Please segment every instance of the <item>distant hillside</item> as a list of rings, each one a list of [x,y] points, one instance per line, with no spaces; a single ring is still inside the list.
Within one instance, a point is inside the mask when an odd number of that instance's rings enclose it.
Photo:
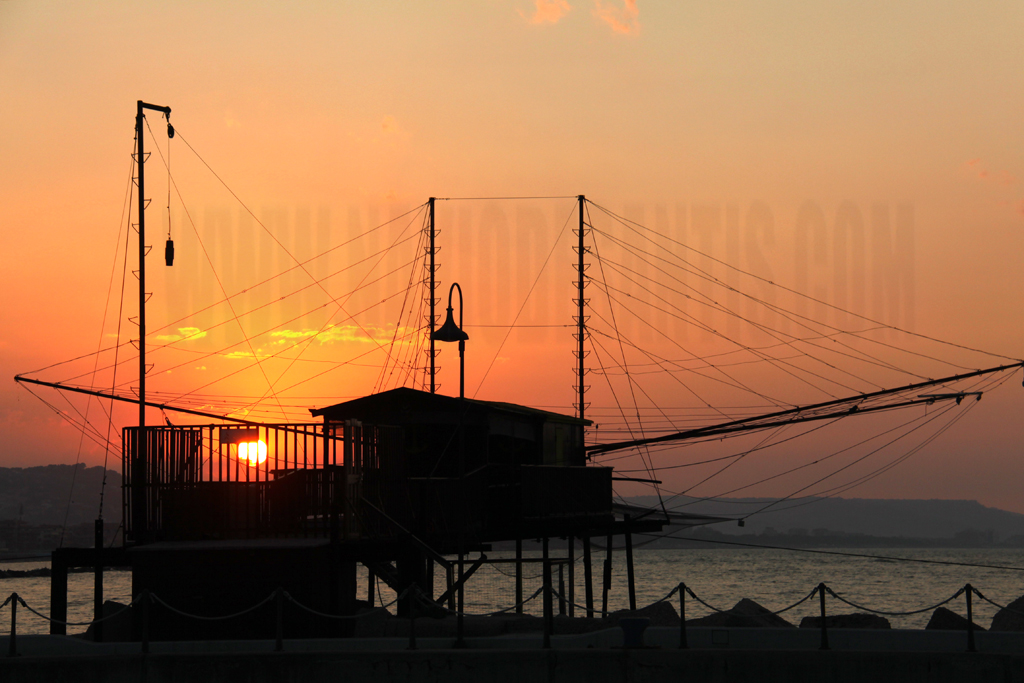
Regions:
[[[762,513],[749,517],[742,528],[733,522],[713,525],[713,530],[727,534],[771,535],[775,533],[794,535],[821,535],[826,531],[835,534],[866,534],[872,536],[943,539],[979,531],[998,543],[1010,537],[1024,535],[1024,515],[984,506],[973,500],[899,500],[826,498],[785,502]],[[71,502],[67,522],[69,526],[92,523],[98,513],[103,467],[77,467],[65,464],[23,468],[0,468],[0,521],[20,519],[26,525],[63,525],[70,495]],[[684,512],[736,518],[752,513],[772,500],[745,498],[699,501],[683,497],[673,500],[673,507]],[[121,477],[119,472],[107,469],[107,483],[104,501],[104,517],[108,522],[121,520]],[[657,498],[645,496],[628,499],[631,503],[651,507],[658,506]]]
[[[63,525],[66,511],[68,526],[92,522],[98,516],[103,467],[87,467],[83,464],[77,466],[69,465],[53,465],[23,468],[0,468],[0,520],[15,520],[20,517],[24,525]],[[121,474],[107,469],[107,482],[104,500],[104,519],[121,521]]]
[[[894,537],[929,538],[947,538],[981,531],[996,541],[1024,534],[1024,515],[984,506],[973,500],[908,500],[822,498],[785,502],[748,518],[741,529],[736,523],[714,524],[714,530],[728,534],[821,534],[825,532]],[[770,503],[772,499],[723,499],[716,501],[697,501],[685,497],[673,500],[671,507],[683,512],[738,518],[752,513]],[[629,499],[632,503],[649,507],[659,505],[656,497],[644,496]]]

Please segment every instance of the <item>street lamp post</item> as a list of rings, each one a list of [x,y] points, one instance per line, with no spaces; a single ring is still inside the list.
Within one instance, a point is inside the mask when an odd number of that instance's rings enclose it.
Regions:
[[[450,289],[445,323],[431,334],[431,339],[435,341],[450,342],[459,342],[460,374],[460,399],[464,397],[464,382],[465,376],[464,365],[465,343],[469,336],[462,330],[463,302],[463,294],[459,283],[452,283]],[[460,309],[459,324],[454,323],[452,300],[453,293],[456,288],[459,292]]]
[[[458,579],[459,585],[458,596],[457,633],[456,647],[465,647],[464,636],[464,567],[466,514],[465,505],[465,455],[464,432],[462,421],[466,415],[464,405],[459,424],[459,496],[461,512],[458,539]],[[460,400],[464,399],[464,384],[465,372],[464,365],[465,343],[469,336],[462,330],[462,318],[464,306],[462,290],[458,283],[453,283],[450,288],[446,319],[443,325],[431,334],[431,339],[439,342],[459,342],[460,374]],[[459,324],[454,323],[452,297],[455,289],[459,291],[460,309]]]

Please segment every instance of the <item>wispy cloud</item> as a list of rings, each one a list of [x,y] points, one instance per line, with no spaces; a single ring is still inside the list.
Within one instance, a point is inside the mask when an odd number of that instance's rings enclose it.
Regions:
[[[300,330],[279,330],[271,333],[271,337],[275,338],[274,344],[285,344],[312,338],[321,345],[347,342],[389,344],[396,336],[396,328],[392,325],[382,327],[368,326],[360,327],[352,325],[337,325],[321,331],[307,328]],[[413,333],[411,329],[403,327],[397,329],[397,343],[406,343],[403,339]]]
[[[173,343],[186,340],[191,341],[200,339],[207,336],[207,332],[195,327],[183,327],[177,329],[177,334],[157,335],[154,337],[156,341],[167,343]]]
[[[271,354],[264,353],[261,349],[257,349],[255,352],[244,350],[237,350],[231,351],[221,356],[228,359],[245,359],[249,360],[258,359],[269,358]]]
[[[639,32],[640,26],[638,18],[637,0],[621,0],[624,4],[620,7],[613,3],[606,4],[601,0],[595,0],[595,15],[608,24],[615,32],[627,35],[635,35]]]
[[[528,16],[519,9],[519,15],[533,24],[557,23],[563,17],[572,9],[571,5],[565,0],[534,0],[535,8],[532,16]]]

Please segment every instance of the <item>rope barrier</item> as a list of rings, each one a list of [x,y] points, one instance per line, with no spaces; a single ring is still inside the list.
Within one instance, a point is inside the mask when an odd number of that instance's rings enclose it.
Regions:
[[[711,605],[695,594],[689,586],[685,586],[686,592],[695,600],[714,612],[721,613],[733,613],[736,607],[723,610],[715,607]],[[772,615],[777,615],[790,610],[798,606],[804,602],[812,598],[820,588],[816,585],[809,594],[792,604],[776,611],[768,611]]]
[[[568,604],[571,604],[577,608],[586,611],[589,609],[585,606],[578,603],[569,601],[566,597],[552,587],[552,595],[563,600]],[[651,603],[642,609],[667,601],[679,592],[679,587],[678,585],[662,598]],[[595,608],[591,610],[595,615],[607,616],[623,610],[612,610],[606,611]],[[538,590],[543,590],[543,586],[542,588]]]
[[[1024,612],[1015,609],[1011,609],[1010,607],[1001,605],[991,600],[985,596],[977,589],[972,587],[972,592],[984,601],[1000,609],[1020,616],[1024,616]]]
[[[87,622],[68,622],[56,620],[39,612],[27,604],[17,593],[13,593],[0,605],[1,609],[11,603],[11,627],[8,642],[8,657],[17,657],[17,608],[19,604],[35,615],[51,623],[78,626],[97,624],[119,616],[138,603],[142,610],[142,629],[141,650],[144,655],[149,652],[150,604],[156,602],[178,616],[206,621],[221,621],[240,617],[253,612],[273,600],[276,607],[275,630],[275,652],[284,651],[284,604],[286,599],[306,612],[325,618],[343,620],[354,620],[377,613],[377,610],[357,615],[337,615],[324,613],[302,604],[279,586],[263,600],[246,609],[229,615],[213,617],[190,614],[175,608],[145,589],[123,608],[104,617]],[[449,608],[436,602],[417,585],[412,584],[387,605],[382,605],[382,610],[409,597],[409,650],[417,650],[416,632],[417,602],[459,617],[458,636],[455,647],[463,647],[462,618],[466,616],[483,617],[500,615],[517,609],[544,593],[544,631],[543,648],[550,648],[553,631],[553,598],[557,597],[564,615],[564,605],[569,604],[593,614],[592,609],[569,600],[546,580],[545,584],[524,601],[499,610],[481,614],[469,614]],[[937,609],[966,593],[967,625],[967,652],[976,652],[972,607],[972,593],[999,609],[1020,615],[1024,613],[995,603],[968,583],[944,601],[922,609],[898,612],[872,609],[858,604],[840,595],[822,582],[817,585],[804,597],[792,604],[767,614],[779,615],[796,607],[817,595],[820,599],[820,650],[829,650],[828,627],[826,612],[826,594],[859,610],[890,616],[910,616]],[[680,602],[679,649],[688,648],[685,606],[686,594],[715,613],[731,613],[737,609],[722,610],[710,605],[683,583],[679,583],[662,598],[651,603],[647,607],[666,602],[678,593]],[[605,616],[611,613],[599,609],[598,614]]]
[[[778,615],[782,613],[790,610],[798,606],[804,602],[813,598],[818,591],[819,591],[820,587],[816,586],[808,595],[789,606],[776,611],[770,613],[774,615]]]
[[[177,609],[166,603],[155,594],[150,593],[150,598],[156,603],[164,607],[174,613],[180,616],[197,619],[205,621],[221,621],[236,618],[252,612],[273,600],[276,593],[272,593],[258,603],[247,609],[229,615],[213,617],[190,614]]]
[[[705,607],[715,612],[720,613],[725,612],[730,610],[723,610],[713,606],[705,601],[694,593],[691,588],[687,585],[686,591],[692,598]]]
[[[284,592],[284,597],[293,604],[305,611],[314,615],[326,618],[344,620],[353,620],[372,615],[373,611],[357,615],[335,615],[324,613],[309,607],[299,602],[292,596],[288,592]],[[406,597],[410,593],[410,589],[406,589],[391,602],[380,607],[384,609],[396,603]]]
[[[841,602],[857,610],[887,616],[910,616],[932,611],[953,601],[970,591],[982,600],[996,608],[1024,617],[1024,611],[1014,609],[991,600],[975,587],[966,585],[941,602],[920,609],[901,611],[879,610],[858,603],[840,594],[824,584],[818,584],[806,595],[792,604],[768,613],[778,615],[791,610],[811,599],[822,590]],[[424,593],[417,585],[413,584],[390,602],[377,609],[385,609],[412,595],[423,604],[451,615],[477,617],[499,616],[518,609],[531,602],[547,590],[551,596],[582,610],[588,610],[587,606],[571,601],[555,588],[542,586],[526,599],[502,609],[484,613],[459,612],[435,601]],[[104,622],[120,616],[143,600],[144,594],[135,597],[131,602],[115,612],[100,618],[82,622],[62,621],[48,616],[35,609],[16,593],[12,593],[0,606],[0,610],[15,601],[34,615],[48,622],[68,626],[87,626]],[[253,612],[275,600],[279,591],[274,591],[265,598],[247,609],[224,616],[206,616],[187,613],[172,606],[155,594],[149,593],[148,597],[155,603],[182,617],[207,621],[222,621],[241,617]],[[715,613],[735,613],[735,608],[721,609],[707,602],[685,584],[678,584],[663,597],[650,603],[647,607],[669,601],[682,590],[694,600]],[[344,620],[364,618],[375,613],[371,612],[355,615],[338,615],[324,613],[304,605],[287,592],[282,591],[282,597],[307,613],[326,618]],[[593,614],[605,617],[615,612],[592,608]]]
[[[47,616],[39,612],[24,601],[25,600],[16,594],[12,594],[0,607],[0,609],[8,604],[12,598],[16,597],[19,604],[30,612],[48,622],[59,624],[66,626],[90,626],[94,624],[105,622],[118,616],[125,612],[137,602],[139,598],[137,598],[127,605],[122,606],[118,611],[104,617],[84,622],[74,622],[57,620]]]
[[[846,604],[859,610],[887,616],[907,616],[914,615],[934,610],[954,600],[960,596],[965,592],[965,588],[961,588],[949,598],[932,606],[916,610],[899,612],[878,610],[866,607],[855,603],[843,597],[835,592],[830,588],[826,586],[825,589],[831,596]]]
[[[676,585],[671,591],[662,598],[650,604],[652,605],[657,604],[661,602],[665,602],[674,597],[679,590],[679,585]]]

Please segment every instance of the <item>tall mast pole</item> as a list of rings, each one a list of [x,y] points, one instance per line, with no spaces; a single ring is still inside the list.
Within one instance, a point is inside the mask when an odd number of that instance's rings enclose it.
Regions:
[[[436,384],[435,345],[434,334],[436,323],[435,307],[436,303],[435,256],[435,198],[430,196],[429,201],[429,319],[429,351],[430,373],[430,394],[436,393]]]
[[[137,102],[136,129],[137,149],[138,221],[137,225],[138,241],[138,272],[139,294],[138,322],[139,332],[139,354],[138,429],[136,437],[134,464],[131,469],[133,534],[137,542],[142,540],[146,533],[146,476],[147,462],[146,433],[146,361],[145,272],[145,210],[146,206],[144,172],[144,104],[141,100]]]
[[[133,463],[131,468],[132,502],[132,529],[136,542],[143,542],[148,531],[147,501],[148,497],[148,459],[145,416],[146,402],[146,280],[145,259],[148,251],[145,239],[145,210],[148,204],[145,194],[144,167],[145,162],[144,143],[144,109],[163,112],[169,120],[171,108],[149,104],[139,100],[137,104],[136,127],[137,154],[138,216],[137,230],[139,250],[138,254],[139,308],[138,315],[139,337],[139,422]]]
[[[575,353],[578,365],[576,370],[577,378],[577,417],[585,420],[585,411],[586,405],[584,399],[587,388],[584,381],[586,372],[585,363],[586,352],[585,345],[587,333],[585,309],[587,301],[585,297],[585,271],[587,267],[585,260],[585,255],[588,251],[585,245],[585,237],[587,230],[585,219],[585,195],[578,195],[578,209],[579,217],[577,234],[578,242],[576,249],[578,256],[578,261],[576,265],[578,273],[577,290],[577,297],[574,301],[577,305],[577,313],[575,317],[577,325],[577,331],[575,335],[577,343]]]

